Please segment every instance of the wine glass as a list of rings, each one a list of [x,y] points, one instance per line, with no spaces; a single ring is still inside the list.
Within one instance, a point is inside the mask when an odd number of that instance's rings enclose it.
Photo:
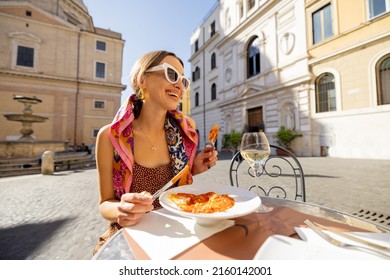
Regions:
[[[252,132],[243,134],[241,142],[240,151],[241,156],[243,157],[253,170],[256,181],[262,169],[265,161],[268,157],[270,153],[270,148],[268,140],[263,130],[258,132]],[[256,211],[260,213],[264,213],[272,211],[273,207],[268,207],[262,204]]]

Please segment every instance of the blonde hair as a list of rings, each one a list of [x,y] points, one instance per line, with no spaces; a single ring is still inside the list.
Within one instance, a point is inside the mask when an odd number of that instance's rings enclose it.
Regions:
[[[172,56],[178,59],[180,63],[184,66],[184,65],[181,59],[177,57],[174,53],[167,51],[161,50],[153,51],[145,54],[138,59],[134,65],[131,71],[130,76],[130,82],[135,94],[139,96],[141,89],[139,85],[143,76],[147,70],[159,64],[164,58],[168,56]]]

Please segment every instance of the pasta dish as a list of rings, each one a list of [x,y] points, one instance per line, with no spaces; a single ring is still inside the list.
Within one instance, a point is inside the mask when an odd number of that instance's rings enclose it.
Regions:
[[[197,213],[207,213],[222,212],[234,206],[235,200],[226,194],[218,194],[214,192],[206,192],[208,193],[198,194],[199,195],[188,193],[177,193],[169,194],[168,197],[172,202],[176,204],[178,208],[186,212]]]

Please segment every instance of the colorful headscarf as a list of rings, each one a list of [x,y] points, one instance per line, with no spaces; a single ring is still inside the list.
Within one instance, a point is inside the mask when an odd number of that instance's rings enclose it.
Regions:
[[[111,125],[109,132],[109,137],[114,147],[114,156],[113,179],[116,197],[120,198],[122,194],[130,192],[134,162],[133,149],[134,151],[133,126],[134,115],[133,110],[133,104],[134,94],[121,107],[118,111]],[[179,180],[179,185],[188,184],[192,184],[192,176],[191,171],[196,152],[198,140],[198,135],[187,118],[178,110],[167,111],[167,116],[164,124],[169,151],[175,175],[187,164],[189,164],[189,172]]]

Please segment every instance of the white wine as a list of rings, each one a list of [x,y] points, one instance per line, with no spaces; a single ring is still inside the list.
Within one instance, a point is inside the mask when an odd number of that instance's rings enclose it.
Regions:
[[[270,152],[269,150],[263,150],[249,149],[245,149],[240,152],[244,159],[247,160],[250,165],[258,163],[262,162],[261,161],[269,156]]]
[[[264,132],[260,131],[258,132],[244,133],[241,140],[240,153],[241,155],[250,166],[253,171],[253,173],[248,172],[250,176],[258,178],[265,172],[266,174],[265,165],[264,167],[265,161],[270,155],[270,146],[267,138]],[[272,211],[272,207],[266,207],[265,205],[261,204],[259,209],[256,212],[260,213]]]

